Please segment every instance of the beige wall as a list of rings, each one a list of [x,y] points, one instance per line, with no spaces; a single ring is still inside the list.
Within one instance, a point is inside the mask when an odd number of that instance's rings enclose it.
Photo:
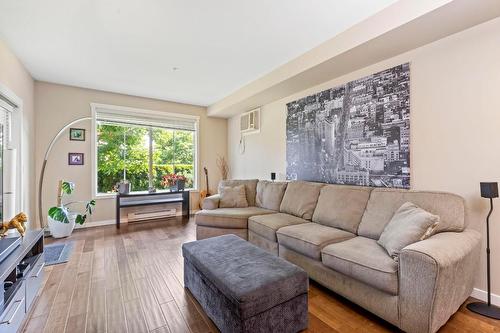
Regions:
[[[37,135],[36,146],[36,160],[37,180],[45,152],[50,141],[59,130],[69,122],[80,117],[91,115],[90,103],[98,103],[193,115],[200,116],[199,128],[199,171],[205,166],[209,169],[211,185],[215,187],[219,180],[216,164],[217,155],[226,156],[227,146],[227,119],[212,118],[206,117],[206,108],[189,105],[92,90],[41,82],[35,82],[35,107],[37,111],[36,126]],[[69,133],[64,133],[57,142],[52,152],[47,165],[43,194],[44,202],[44,211],[55,203],[57,183],[59,179],[73,180],[76,184],[75,199],[84,200],[91,198],[91,121],[84,121],[73,127],[86,128],[86,142],[69,141]],[[114,199],[98,199],[92,221],[101,221],[114,219],[115,215],[114,206]],[[69,152],[83,152],[85,156],[85,166],[68,166],[67,160]],[[201,170],[199,174],[200,186],[206,186]]]
[[[488,207],[488,201],[480,198],[479,181],[500,181],[500,19],[496,19],[457,34],[341,77],[262,107],[262,126],[260,134],[246,137],[246,150],[244,154],[239,154],[239,117],[232,117],[228,124],[229,157],[232,178],[269,178],[269,172],[276,171],[284,178],[286,163],[285,126],[286,114],[286,103],[308,95],[405,62],[411,62],[411,183],[413,189],[440,190],[457,193],[465,197],[470,226],[485,234],[484,222]],[[492,287],[494,293],[500,294],[500,266],[497,261],[500,256],[500,201],[496,200],[498,208],[492,215],[492,234],[493,272]],[[476,287],[485,290],[485,259],[483,255],[477,277]]]
[[[35,217],[35,167],[34,155],[35,129],[34,96],[34,81],[23,65],[16,57],[2,40],[0,40],[0,85],[8,89],[22,100],[22,123],[23,129],[21,134],[22,154],[21,156],[23,164],[19,167],[21,176],[24,182],[24,188],[17,191],[23,197],[22,202],[22,210],[26,211],[30,217],[30,227],[37,227],[39,224]]]

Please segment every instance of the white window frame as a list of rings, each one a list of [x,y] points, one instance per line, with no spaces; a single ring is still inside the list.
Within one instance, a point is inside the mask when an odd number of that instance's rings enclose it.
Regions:
[[[195,124],[194,137],[195,146],[194,159],[194,170],[193,191],[198,191],[199,165],[199,116],[189,115],[184,114],[136,108],[121,106],[96,103],[90,103],[90,105],[92,116],[91,139],[91,170],[92,188],[93,198],[98,199],[113,198],[117,195],[114,193],[98,193],[97,188],[97,130],[96,132],[97,124],[96,116],[98,109],[104,109],[112,111],[118,114],[137,113],[167,118],[181,118],[193,120]]]
[[[13,108],[11,116],[10,133],[10,137],[7,143],[7,148],[12,148],[17,150],[16,164],[18,172],[16,173],[15,206],[16,211],[31,211],[28,203],[38,199],[30,197],[30,191],[23,191],[26,184],[25,178],[28,166],[23,161],[25,162],[25,155],[29,153],[25,150],[26,143],[23,135],[24,131],[24,109],[23,100],[7,87],[0,83],[0,95],[4,99],[13,104]]]

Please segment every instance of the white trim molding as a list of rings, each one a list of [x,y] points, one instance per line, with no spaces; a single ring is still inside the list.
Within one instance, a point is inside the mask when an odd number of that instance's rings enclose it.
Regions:
[[[471,292],[471,297],[478,299],[478,300],[486,302],[487,300],[487,292],[483,290],[476,288],[474,288],[472,294]],[[491,303],[496,306],[500,306],[500,295],[497,295],[492,293],[491,296]]]
[[[75,230],[78,229],[84,229],[88,228],[104,226],[117,224],[115,219],[111,219],[109,220],[105,220],[97,221],[87,222],[82,225],[76,224],[75,226]],[[123,223],[127,223],[129,222],[125,219],[122,219],[121,221],[122,225]]]
[[[7,145],[8,149],[17,149],[16,163],[18,171],[16,174],[16,185],[15,206],[15,211],[30,211],[29,202],[30,191],[20,191],[25,188],[25,180],[30,171],[29,171],[27,163],[22,163],[25,159],[25,155],[29,153],[25,150],[26,144],[24,136],[24,117],[23,100],[10,89],[6,86],[0,83],[0,97],[13,105],[13,111],[11,117],[11,136]]]

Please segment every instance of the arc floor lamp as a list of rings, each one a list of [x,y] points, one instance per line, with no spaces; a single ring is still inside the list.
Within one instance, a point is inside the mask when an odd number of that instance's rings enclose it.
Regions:
[[[498,182],[481,182],[480,185],[481,193],[481,197],[490,199],[490,209],[486,219],[487,235],[486,251],[487,257],[487,303],[479,302],[475,302],[467,304],[467,308],[472,311],[481,315],[496,319],[500,319],[500,308],[497,307],[491,304],[491,285],[490,262],[490,242],[489,223],[489,219],[493,210],[493,198],[499,197],[498,186]]]
[[[42,165],[39,178],[38,191],[38,205],[40,222],[42,227],[45,227],[43,210],[42,203],[43,205],[42,195],[43,183],[45,170],[50,153],[54,145],[57,141],[60,136],[68,129],[75,124],[87,120],[92,120],[92,117],[88,116],[86,117],[82,117],[72,121],[61,128],[51,141],[46,151]]]

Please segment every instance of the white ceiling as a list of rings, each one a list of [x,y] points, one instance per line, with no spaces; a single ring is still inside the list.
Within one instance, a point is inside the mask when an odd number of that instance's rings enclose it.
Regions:
[[[147,0],[0,0],[0,35],[24,64],[35,79],[63,84],[200,105],[210,105],[239,88],[327,40],[396,1],[390,0]]]

